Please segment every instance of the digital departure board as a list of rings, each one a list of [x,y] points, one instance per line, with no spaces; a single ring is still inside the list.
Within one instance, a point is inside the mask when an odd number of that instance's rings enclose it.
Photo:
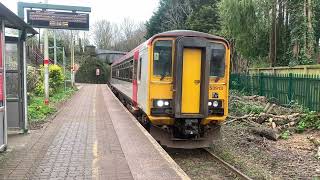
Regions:
[[[83,13],[64,12],[54,11],[32,10],[27,10],[27,21],[31,26],[41,28],[58,29],[85,30],[89,30],[89,14]]]

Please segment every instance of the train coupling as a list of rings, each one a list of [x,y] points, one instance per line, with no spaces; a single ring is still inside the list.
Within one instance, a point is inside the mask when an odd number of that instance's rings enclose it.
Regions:
[[[199,120],[197,119],[186,119],[185,118],[184,123],[181,127],[181,133],[186,136],[197,136],[199,133]]]

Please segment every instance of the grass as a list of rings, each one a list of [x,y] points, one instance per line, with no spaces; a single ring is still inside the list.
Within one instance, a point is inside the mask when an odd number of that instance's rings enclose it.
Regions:
[[[64,101],[71,97],[71,96],[75,91],[75,89],[69,88],[67,88],[65,92],[63,89],[59,91],[51,96],[50,97],[50,104],[45,106],[44,101],[44,97],[42,96],[32,96],[29,101],[28,106],[28,118],[29,122],[44,122],[46,118],[56,112],[57,110],[55,106],[59,103]]]

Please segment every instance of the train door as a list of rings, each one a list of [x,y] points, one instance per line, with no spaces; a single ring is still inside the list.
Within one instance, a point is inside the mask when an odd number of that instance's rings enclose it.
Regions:
[[[208,87],[209,83],[210,51],[210,43],[206,39],[202,39],[190,37],[183,37],[178,39],[176,43],[175,54],[174,68],[173,101],[174,110],[176,118],[197,119],[204,118],[208,116]]]
[[[191,48],[184,48],[183,53],[183,59],[182,80],[182,95],[181,112],[187,114],[199,114],[200,112],[200,98],[201,76],[201,53],[202,53],[201,49]]]

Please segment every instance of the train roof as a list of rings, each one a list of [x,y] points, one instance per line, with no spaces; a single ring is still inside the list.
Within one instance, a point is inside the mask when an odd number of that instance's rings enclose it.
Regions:
[[[173,31],[168,31],[157,34],[152,37],[145,42],[123,56],[119,59],[114,62],[113,65],[114,65],[118,64],[132,56],[133,56],[136,50],[141,48],[141,47],[147,43],[149,45],[151,45],[153,41],[157,38],[164,37],[178,37],[182,36],[187,37],[200,37],[208,39],[217,40],[219,40],[224,41],[229,47],[229,44],[227,40],[221,37],[206,33],[196,31],[188,30],[171,30]]]
[[[152,37],[148,40],[148,44],[151,44],[156,38],[163,37],[177,37],[181,36],[188,37],[201,37],[209,39],[221,40],[227,42],[225,43],[229,43],[224,38],[210,34],[196,31],[188,30],[172,30],[174,31],[169,31],[157,34]]]

